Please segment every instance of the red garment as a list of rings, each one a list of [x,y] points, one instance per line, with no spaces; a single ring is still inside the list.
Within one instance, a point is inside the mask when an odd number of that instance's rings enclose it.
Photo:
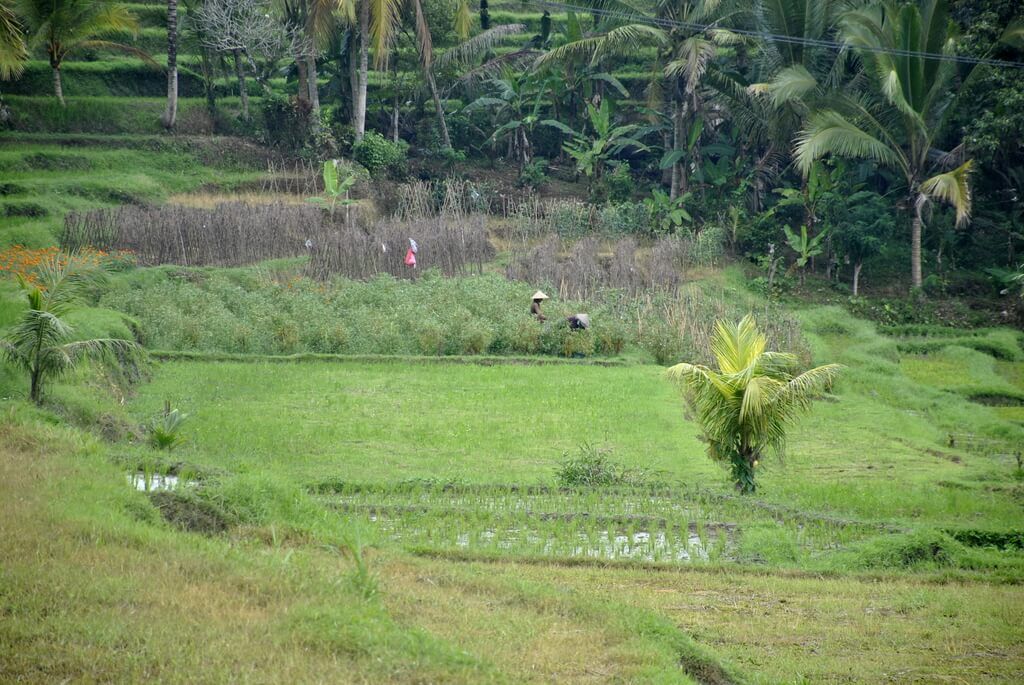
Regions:
[[[406,266],[414,268],[416,267],[416,257],[414,252],[410,247],[407,251],[404,262]]]

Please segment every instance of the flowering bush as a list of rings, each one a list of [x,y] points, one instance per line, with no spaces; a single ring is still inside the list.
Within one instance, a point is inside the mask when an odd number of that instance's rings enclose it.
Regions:
[[[41,248],[29,248],[19,245],[15,245],[0,251],[0,275],[15,278],[21,277],[28,284],[39,287],[38,270],[40,266],[50,263],[54,258],[62,268],[74,257],[77,264],[85,268],[121,268],[134,264],[134,255],[128,251],[107,252],[90,248],[85,248],[72,254],[63,252],[56,246]]]

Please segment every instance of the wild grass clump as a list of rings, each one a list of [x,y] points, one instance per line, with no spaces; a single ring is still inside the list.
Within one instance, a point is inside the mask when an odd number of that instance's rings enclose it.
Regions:
[[[1003,547],[993,544],[967,547],[978,539],[957,533],[956,537],[945,531],[926,529],[907,533],[874,538],[854,546],[849,551],[837,555],[837,561],[854,568],[864,569],[920,571],[950,569],[996,572],[1010,578],[1018,577],[1024,569],[1024,559],[1016,546]]]
[[[610,459],[613,452],[611,448],[584,441],[579,446],[574,457],[568,452],[563,453],[563,460],[556,468],[556,482],[563,488],[622,486],[627,487],[647,487],[664,484],[663,475],[638,467],[627,467]]]

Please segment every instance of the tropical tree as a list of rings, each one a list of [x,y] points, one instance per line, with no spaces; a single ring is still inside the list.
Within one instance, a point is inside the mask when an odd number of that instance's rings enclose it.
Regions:
[[[23,69],[23,62],[29,58],[20,24],[12,9],[5,3],[0,3],[0,80],[8,80],[20,75]]]
[[[831,227],[830,231],[840,256],[852,266],[852,296],[858,296],[860,277],[865,259],[881,252],[885,242],[895,231],[895,222],[890,206],[883,197],[873,191],[861,190],[843,199],[835,209],[836,216],[829,222]]]
[[[177,51],[178,43],[177,0],[168,0],[167,25],[168,46],[167,63],[167,105],[162,120],[163,125],[168,129],[173,129],[176,120],[178,93]]]
[[[138,29],[138,24],[134,16],[125,5],[107,0],[19,0],[16,6],[24,25],[30,45],[40,45],[45,48],[53,74],[54,92],[61,105],[65,105],[60,69],[69,53],[85,48],[97,48],[114,49],[134,55],[153,65],[158,66],[147,53],[132,46],[102,39],[109,36],[134,35]]]
[[[545,122],[572,136],[571,140],[564,144],[563,149],[576,161],[577,171],[584,174],[592,183],[600,181],[604,168],[612,157],[629,147],[639,150],[647,150],[647,146],[633,136],[641,129],[637,124],[626,124],[616,125],[608,99],[603,99],[599,107],[587,103],[587,110],[591,131],[578,132],[559,122],[549,120]]]
[[[22,277],[19,281],[27,299],[28,309],[0,342],[0,353],[10,362],[20,367],[30,375],[30,399],[39,405],[42,401],[44,382],[73,370],[79,361],[87,358],[126,361],[139,355],[140,349],[137,344],[129,340],[108,338],[79,341],[73,341],[74,329],[64,318],[78,299],[94,272],[73,257],[62,260],[55,256],[40,268],[37,280],[29,281]]]
[[[756,490],[755,471],[764,457],[769,454],[781,456],[784,452],[787,428],[799,414],[809,408],[811,401],[832,383],[842,367],[833,364],[821,366],[794,376],[797,360],[793,354],[768,351],[766,338],[758,329],[753,318],[748,315],[734,326],[718,320],[711,342],[711,351],[717,362],[717,369],[689,363],[678,364],[666,370],[668,376],[683,383],[687,392],[687,401],[694,411],[707,443],[707,454],[714,460],[728,464],[737,489],[742,493],[752,493]]]
[[[386,68],[403,22],[402,11],[407,7],[412,13],[420,67],[434,103],[444,148],[451,148],[450,138],[433,70],[433,41],[421,0],[339,0],[338,4],[343,14],[357,21],[359,40],[359,56],[353,107],[355,138],[361,140],[365,132],[365,125],[369,71],[369,54],[372,43],[375,67],[379,69]]]
[[[499,76],[488,79],[486,85],[491,94],[481,96],[465,107],[463,111],[467,113],[487,108],[495,123],[495,129],[488,139],[494,142],[507,141],[506,159],[515,161],[521,169],[531,162],[533,148],[531,139],[534,127],[540,123],[540,112],[543,105],[544,86],[532,72],[516,72],[506,67]]]
[[[945,0],[922,0],[920,4],[901,4],[890,0],[844,14],[840,29],[845,42],[860,52],[873,88],[865,97],[837,96],[834,106],[812,113],[796,139],[795,154],[798,167],[806,176],[815,160],[829,155],[872,160],[901,174],[912,213],[911,228],[911,275],[914,288],[922,286],[921,239],[926,211],[930,203],[941,200],[955,207],[958,227],[968,223],[971,210],[970,173],[973,161],[966,159],[962,145],[947,153],[934,147],[953,99],[951,85],[957,69],[952,61],[935,59],[924,54],[952,54],[953,41],[948,32],[949,24]]]

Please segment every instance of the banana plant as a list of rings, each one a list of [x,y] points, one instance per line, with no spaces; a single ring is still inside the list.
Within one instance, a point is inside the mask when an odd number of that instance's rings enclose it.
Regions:
[[[332,218],[338,205],[346,208],[346,223],[350,217],[350,207],[358,202],[350,197],[350,191],[358,179],[355,173],[351,173],[343,178],[338,177],[338,160],[328,160],[324,162],[322,174],[325,188],[323,196],[308,198],[307,201],[329,209]]]
[[[632,136],[641,128],[637,125],[631,124],[615,126],[608,100],[604,99],[598,108],[588,102],[587,108],[592,134],[578,132],[560,122],[549,120],[542,122],[553,126],[573,137],[563,145],[563,150],[575,160],[577,171],[587,177],[592,184],[600,180],[603,171],[612,157],[629,146],[639,151],[647,151],[649,147]]]
[[[787,243],[797,254],[797,258],[790,270],[799,269],[801,286],[805,280],[806,266],[812,257],[819,255],[824,251],[821,244],[828,232],[824,231],[813,237],[809,237],[807,226],[802,224],[800,236],[796,235],[789,226],[784,226]]]
[[[691,199],[693,193],[687,192],[672,199],[668,193],[659,189],[654,188],[651,196],[643,200],[653,225],[657,226],[656,230],[662,233],[673,233],[685,223],[689,224],[694,220],[685,207],[686,203]]]

